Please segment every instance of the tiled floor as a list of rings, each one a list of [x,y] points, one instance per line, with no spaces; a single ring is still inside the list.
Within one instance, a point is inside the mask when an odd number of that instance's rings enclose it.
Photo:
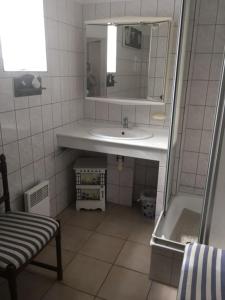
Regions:
[[[110,205],[107,209],[106,213],[96,212],[76,212],[73,207],[66,209],[60,216],[62,224],[62,237],[64,280],[60,283],[55,280],[56,276],[55,272],[47,271],[30,265],[18,278],[19,300],[92,300],[96,299],[115,300],[176,300],[176,289],[155,282],[151,282],[148,277],[150,258],[150,252],[149,241],[153,228],[153,223],[142,216],[139,210],[129,208],[116,205]],[[55,248],[53,242],[39,255],[39,261],[55,264]],[[9,300],[9,295],[6,282],[0,280],[0,299],[5,300]]]

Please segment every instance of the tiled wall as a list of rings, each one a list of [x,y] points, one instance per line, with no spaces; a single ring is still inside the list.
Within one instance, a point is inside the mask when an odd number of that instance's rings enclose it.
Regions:
[[[177,24],[180,11],[180,0],[140,0],[110,1],[104,0],[106,1],[90,1],[95,3],[91,3],[84,5],[84,19],[89,20],[93,19],[117,16],[129,16],[133,15],[138,16],[166,16],[173,17],[174,21],[175,38],[176,34]],[[117,122],[121,122],[123,117],[128,117],[129,121],[141,125],[149,125],[168,126],[168,120],[170,113],[170,103],[168,103],[164,106],[123,106],[111,104],[88,101],[86,99],[85,104],[85,117],[87,118],[99,120],[107,120]],[[167,116],[166,121],[158,121],[153,119],[152,116],[157,112],[166,112]],[[174,54],[174,47],[172,55]]]
[[[177,152],[177,159],[176,163],[178,172],[178,177],[177,186],[178,190],[200,194],[204,191],[206,180],[212,136],[212,132],[215,118],[215,111],[217,103],[218,93],[218,89],[221,77],[221,70],[225,41],[225,0],[217,0],[213,1],[207,0],[197,0],[193,40],[190,51],[191,60],[187,83],[187,90],[183,108],[184,112],[183,127],[180,128],[180,137],[181,147]]]
[[[48,66],[48,73],[42,73],[43,85],[47,87],[42,96],[36,96],[20,98],[14,98],[12,78],[18,74],[3,71],[3,62],[0,54],[0,151],[7,155],[11,201],[14,208],[22,208],[23,192],[41,180],[50,179],[51,206],[53,215],[61,211],[67,204],[71,197],[71,190],[73,186],[71,164],[78,155],[78,151],[66,150],[59,150],[56,145],[55,130],[63,125],[68,124],[83,117],[83,106],[85,111],[84,116],[87,118],[120,122],[124,116],[128,116],[129,121],[137,124],[167,126],[168,119],[164,122],[153,120],[152,115],[156,112],[164,110],[169,117],[170,103],[165,108],[138,106],[123,106],[96,102],[83,101],[83,11],[85,20],[113,16],[133,15],[154,16],[173,16],[176,30],[181,0],[147,0],[109,1],[87,4],[83,6],[72,0],[45,0],[45,15],[47,48]],[[179,139],[182,145],[178,150],[176,163],[178,172],[175,182],[183,190],[199,193],[203,191],[205,182],[216,102],[222,58],[225,41],[225,0],[198,0],[193,43],[191,49],[191,64],[187,82],[187,94],[183,101],[184,120],[181,121]],[[135,180],[135,196],[139,183]],[[136,170],[140,167],[136,163]]]
[[[55,134],[55,130],[64,124],[68,124],[83,117],[83,51],[82,28],[82,6],[71,0],[44,0],[44,6],[46,31],[48,72],[40,74],[43,80],[43,84],[47,89],[43,91],[42,96],[36,96],[20,98],[14,98],[13,91],[13,76],[18,76],[18,73],[4,72],[2,58],[0,53],[0,122],[1,126],[0,135],[0,152],[4,152],[7,158],[8,166],[10,193],[13,208],[21,209],[23,205],[23,193],[28,189],[43,179],[50,179],[51,210],[53,215],[61,211],[68,203],[71,198],[72,178],[71,164],[77,156],[78,151],[66,150],[62,151],[57,148]]]
[[[134,175],[134,165],[135,161],[134,158],[127,158],[129,157],[124,158],[123,167],[121,171],[118,170],[118,166],[117,157],[114,155],[108,155],[107,158],[107,201],[127,206],[132,206],[133,191]]]
[[[147,190],[151,191],[151,196],[156,196],[157,192],[158,175],[159,171],[159,163],[156,161],[148,161],[141,159],[136,159],[135,162],[134,183],[134,189],[133,200],[135,201],[140,197],[140,193],[145,190]]]

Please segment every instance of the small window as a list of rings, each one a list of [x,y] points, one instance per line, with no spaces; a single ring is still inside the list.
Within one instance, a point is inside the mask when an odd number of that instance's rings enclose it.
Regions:
[[[46,50],[44,19],[43,6],[43,0],[0,0],[0,34],[2,51],[4,70],[7,71],[47,71]]]

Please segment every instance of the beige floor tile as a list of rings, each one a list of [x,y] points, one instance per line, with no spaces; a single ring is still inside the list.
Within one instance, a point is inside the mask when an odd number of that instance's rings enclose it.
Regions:
[[[148,298],[148,300],[176,300],[177,291],[175,288],[164,285],[156,282],[152,282],[152,284]]]
[[[89,230],[95,230],[98,225],[103,221],[105,217],[105,213],[97,211],[79,211],[75,214],[71,216],[67,219],[66,224],[74,226],[78,226]]]
[[[92,232],[81,228],[67,225],[63,225],[65,226],[62,226],[62,248],[66,250],[68,250],[74,252],[78,251],[83,245],[85,241],[87,241],[90,236],[91,236]],[[53,242],[52,245],[55,245],[55,242]]]
[[[56,248],[52,246],[47,246],[35,259],[36,261],[46,263],[54,266],[58,265],[56,263]],[[43,269],[45,268],[40,268],[36,266],[30,265],[28,265],[26,269],[28,271],[32,272],[49,277],[50,278],[56,279],[56,272],[53,272],[49,270]],[[71,262],[75,255],[75,253],[67,250],[62,249],[62,260],[63,270],[67,266],[69,262]]]
[[[120,220],[116,221],[104,221],[96,230],[97,232],[117,237],[124,239],[127,239],[131,232],[134,225],[134,223],[121,220],[121,217]]]
[[[136,223],[133,229],[128,238],[128,240],[136,242],[142,243],[149,246],[150,245],[150,241],[154,227],[154,222],[152,221],[146,222],[148,221],[146,221],[142,222]]]
[[[131,222],[139,222],[144,220],[144,217],[139,209],[135,207],[130,207],[118,205],[112,208],[110,213],[107,217],[106,220],[109,221],[116,221],[122,217],[124,221]]]
[[[150,286],[150,282],[147,276],[143,274],[116,266],[114,266],[111,271],[103,285],[100,291],[98,296],[105,299],[110,300],[145,300],[147,296]]]
[[[45,294],[52,285],[53,285],[54,281],[42,276],[28,272],[21,272],[21,274],[17,277],[18,295],[18,300],[40,300]],[[10,300],[8,285],[6,282],[2,287],[1,285],[0,299],[3,300]]]
[[[150,246],[145,246],[145,245],[133,242],[127,241],[122,250],[119,256],[116,261],[116,264],[136,271],[148,274],[149,273],[150,265]]]
[[[72,205],[70,206],[64,210],[63,211],[63,212],[59,214],[56,218],[58,220],[60,220],[60,222],[63,226],[71,216],[71,218],[72,218],[76,212],[75,206]]]
[[[80,253],[106,261],[112,263],[114,262],[121,249],[124,244],[124,240],[117,238],[104,235],[97,233],[95,233],[95,234],[91,236],[89,240],[85,243],[83,247],[81,248]]]
[[[79,290],[89,293],[93,295],[97,295],[96,294],[107,275],[111,267],[111,265],[105,262],[100,261],[86,256],[81,255],[77,255],[75,259],[71,262],[64,273],[64,282],[68,285]]]
[[[79,291],[77,291],[73,289],[62,284],[56,283],[47,293],[43,299],[44,300],[93,300],[94,298],[94,297]]]

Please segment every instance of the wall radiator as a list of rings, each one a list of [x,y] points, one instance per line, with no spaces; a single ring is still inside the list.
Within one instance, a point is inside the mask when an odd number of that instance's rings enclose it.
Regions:
[[[47,216],[50,216],[50,206],[49,187],[49,181],[44,181],[25,192],[25,210],[32,213],[39,214]]]

